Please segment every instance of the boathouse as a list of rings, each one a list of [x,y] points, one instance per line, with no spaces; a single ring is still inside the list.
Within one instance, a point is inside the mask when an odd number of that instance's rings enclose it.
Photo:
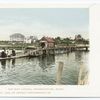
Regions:
[[[55,46],[55,42],[53,38],[49,37],[42,37],[40,41],[40,44],[42,48],[53,48]]]

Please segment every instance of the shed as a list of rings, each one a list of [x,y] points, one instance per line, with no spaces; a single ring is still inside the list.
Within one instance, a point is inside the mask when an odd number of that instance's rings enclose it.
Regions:
[[[42,48],[53,48],[55,46],[55,42],[53,38],[49,37],[42,37],[40,41],[40,44]]]

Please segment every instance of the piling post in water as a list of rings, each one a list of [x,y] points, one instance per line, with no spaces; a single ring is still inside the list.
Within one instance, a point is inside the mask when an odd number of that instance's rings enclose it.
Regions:
[[[87,72],[84,77],[81,83],[81,85],[85,85],[88,84],[88,72]]]
[[[83,68],[83,64],[80,65],[80,66],[78,78],[78,85],[82,85],[82,80],[81,77],[82,79]]]
[[[58,68],[57,71],[56,81],[56,85],[60,85],[61,79],[62,74],[63,70],[64,63],[63,62],[59,62]]]
[[[88,84],[88,73],[87,71],[82,79],[82,75],[85,69],[84,70],[84,66],[85,65],[81,64],[79,72],[78,81],[78,85],[83,85]]]
[[[83,84],[88,84],[88,72],[87,72],[83,80]]]

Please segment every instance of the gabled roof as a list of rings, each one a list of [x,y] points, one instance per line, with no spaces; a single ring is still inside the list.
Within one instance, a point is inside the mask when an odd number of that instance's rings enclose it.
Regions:
[[[43,37],[42,36],[41,41],[47,41],[49,43],[54,43],[55,42],[53,38],[49,37]]]

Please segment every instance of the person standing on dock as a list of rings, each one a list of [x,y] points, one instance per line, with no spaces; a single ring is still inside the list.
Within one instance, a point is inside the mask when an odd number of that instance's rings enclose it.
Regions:
[[[14,49],[12,49],[12,56],[16,56],[16,53]]]
[[[11,57],[11,53],[9,49],[7,51],[7,57]]]
[[[7,57],[6,50],[4,48],[1,53],[1,57],[3,58]]]

